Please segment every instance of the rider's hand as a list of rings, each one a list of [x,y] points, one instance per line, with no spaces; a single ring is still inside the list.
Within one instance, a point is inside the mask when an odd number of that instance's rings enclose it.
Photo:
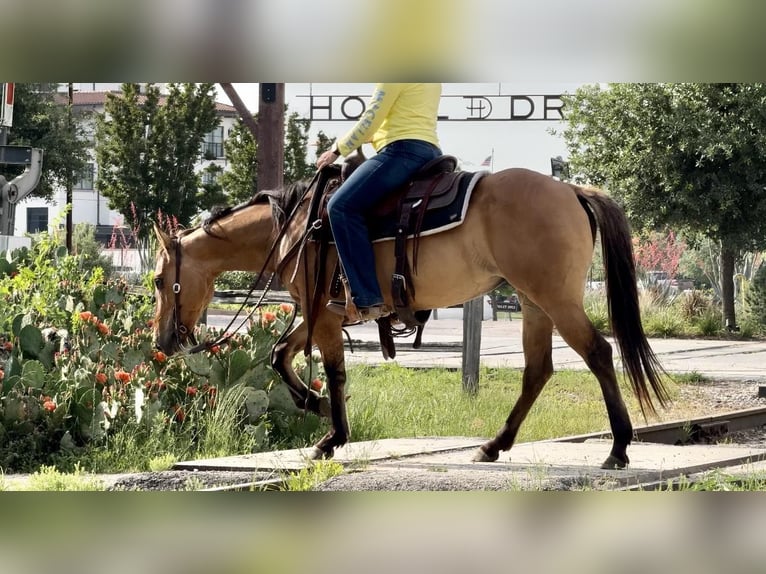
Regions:
[[[337,152],[333,150],[328,150],[321,154],[317,161],[316,165],[318,170],[320,170],[327,165],[334,163],[339,156]]]

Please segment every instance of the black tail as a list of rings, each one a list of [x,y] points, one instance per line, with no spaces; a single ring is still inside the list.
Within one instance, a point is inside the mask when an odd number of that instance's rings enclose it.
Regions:
[[[669,401],[669,396],[662,379],[666,374],[648,343],[641,323],[635,265],[629,224],[622,209],[608,196],[599,192],[572,186],[583,204],[588,206],[595,217],[601,236],[602,249],[606,278],[606,291],[610,322],[622,359],[624,369],[630,381],[645,417],[647,410],[656,415],[656,410],[647,387],[647,379],[661,406],[665,407]]]

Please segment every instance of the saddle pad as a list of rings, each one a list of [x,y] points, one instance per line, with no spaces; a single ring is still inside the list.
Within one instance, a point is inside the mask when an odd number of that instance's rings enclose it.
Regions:
[[[450,204],[441,208],[427,210],[423,220],[420,236],[430,235],[448,230],[461,224],[464,220],[472,192],[479,180],[489,172],[482,171],[480,172],[462,172],[458,183],[459,189],[455,200]],[[394,213],[387,217],[371,219],[367,221],[370,238],[373,242],[387,241],[395,239],[398,214]],[[410,233],[407,237],[411,237],[415,234]]]

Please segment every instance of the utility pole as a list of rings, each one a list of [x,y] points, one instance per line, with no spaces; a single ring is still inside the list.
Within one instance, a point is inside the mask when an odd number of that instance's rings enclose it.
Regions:
[[[284,116],[285,104],[284,83],[261,83],[258,117],[258,135],[257,139],[258,147],[258,185],[260,189],[276,189],[282,187],[283,183],[284,157]]]
[[[68,252],[72,255],[73,247],[73,212],[73,184],[74,174],[70,168],[67,175],[66,200],[67,209],[66,220],[66,247]],[[72,116],[73,96],[73,82],[68,82],[68,112],[67,117],[68,125],[67,127],[71,135],[73,128]]]

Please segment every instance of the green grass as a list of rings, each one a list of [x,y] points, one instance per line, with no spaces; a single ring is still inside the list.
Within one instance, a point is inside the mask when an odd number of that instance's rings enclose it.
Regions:
[[[40,470],[30,476],[29,483],[23,490],[38,491],[101,491],[105,490],[105,486],[101,481],[85,472],[78,465],[73,472],[68,473],[59,471],[55,467],[43,466]]]
[[[672,490],[702,492],[743,491],[762,491],[766,490],[766,475],[762,472],[756,472],[750,473],[744,476],[737,476],[731,475],[720,469],[717,469],[704,474],[703,476],[692,481],[684,477],[676,481],[670,481],[666,488],[659,489],[662,490]]]
[[[176,461],[206,458],[213,458],[252,452],[258,440],[252,433],[242,432],[242,414],[239,409],[242,393],[241,387],[233,387],[218,393],[218,407],[211,413],[198,414],[204,419],[178,432],[165,426],[157,426],[151,429],[141,424],[127,424],[108,437],[106,445],[92,445],[73,456],[63,456],[55,462],[58,469],[70,470],[78,463],[92,472],[103,473],[155,471],[169,469]]]
[[[286,477],[285,490],[290,491],[313,491],[318,485],[343,472],[344,468],[340,463],[329,461],[318,461],[308,467],[301,469],[299,472],[291,474]]]
[[[501,428],[520,392],[522,371],[514,369],[481,369],[478,395],[469,397],[462,389],[461,373],[442,369],[415,370],[392,364],[371,366],[354,366],[349,373],[347,394],[351,397],[348,404],[352,441],[391,438],[446,436],[492,437]],[[546,385],[521,428],[517,441],[529,441],[609,429],[608,420],[600,388],[594,376],[588,372],[560,371]],[[642,420],[638,406],[625,382],[621,389],[634,421]],[[676,395],[677,387],[669,382],[671,395]]]

